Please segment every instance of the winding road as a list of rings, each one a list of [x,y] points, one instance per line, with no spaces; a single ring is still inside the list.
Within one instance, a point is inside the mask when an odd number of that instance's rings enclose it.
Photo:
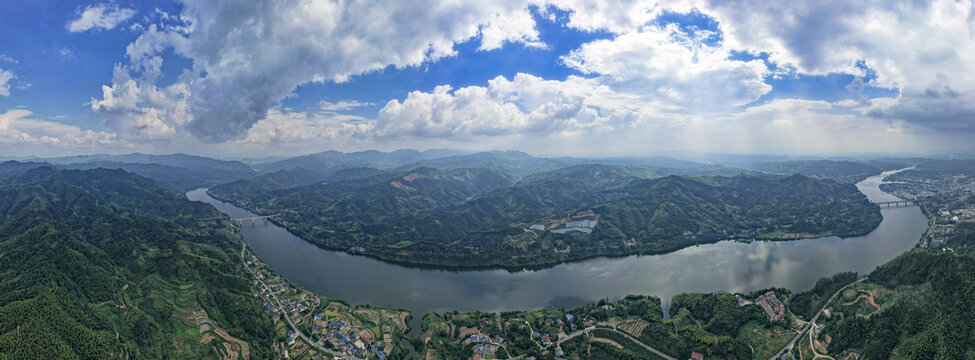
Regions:
[[[595,330],[603,330],[616,333],[626,338],[649,351],[667,360],[676,360],[676,358],[670,356],[646,344],[626,333],[613,328],[602,328],[593,326],[575,332],[565,337],[558,339],[555,344],[560,345],[564,342],[572,339],[580,335],[591,332]]]
[[[799,332],[793,339],[771,358],[771,360],[780,359],[783,353],[793,348],[798,340],[808,331],[809,331],[816,322],[818,318],[834,299],[843,291],[853,285],[866,280],[866,278],[861,278],[839,289],[825,302],[823,306],[807,324],[804,329]]]

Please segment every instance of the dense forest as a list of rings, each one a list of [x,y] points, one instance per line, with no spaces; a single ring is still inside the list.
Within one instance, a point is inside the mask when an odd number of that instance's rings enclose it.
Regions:
[[[839,308],[826,324],[824,334],[832,339],[828,346],[829,353],[838,354],[851,351],[861,353],[865,359],[975,359],[975,328],[971,321],[975,315],[975,258],[970,254],[936,252],[924,250],[912,250],[879,267],[867,277],[867,282],[882,286],[880,290],[890,294],[890,299],[874,312],[866,316],[858,313],[859,307],[851,306]]]
[[[47,166],[0,178],[0,359],[213,358],[220,354],[216,346],[199,344],[199,329],[183,320],[191,307],[200,306],[214,323],[231,335],[250,344],[250,358],[268,358],[273,328],[270,318],[250,293],[252,289],[239,257],[240,241],[227,220],[211,206],[186,200],[180,193],[156,186],[154,181],[119,170],[56,170]]]
[[[590,165],[572,166],[525,176],[498,168],[415,169],[393,173],[359,171],[360,178],[317,181],[308,185],[282,189],[271,180],[246,180],[210,188],[210,195],[266,215],[275,215],[273,219],[308,240],[329,248],[358,251],[392,261],[453,266],[531,266],[594,256],[668,252],[691,245],[727,239],[790,239],[833,235],[848,236],[864,234],[880,224],[880,212],[853,185],[795,175],[786,177],[766,175],[712,176],[666,176],[661,169],[638,166]],[[526,229],[533,224],[557,222],[561,218],[584,210],[592,210],[600,219],[591,234],[574,233],[558,234],[549,231],[531,232]]]

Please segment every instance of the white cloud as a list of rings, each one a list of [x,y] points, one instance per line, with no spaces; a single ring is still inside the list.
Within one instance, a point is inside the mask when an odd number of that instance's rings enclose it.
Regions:
[[[217,142],[240,138],[301,84],[327,80],[342,82],[353,76],[393,66],[399,68],[419,65],[456,54],[453,45],[481,35],[481,48],[488,51],[508,42],[523,42],[537,46],[537,34],[526,3],[515,1],[508,3],[471,1],[467,2],[446,1],[435,3],[397,2],[389,3],[292,0],[265,3],[230,1],[188,0],[180,17],[186,25],[177,29],[173,27],[159,28],[152,26],[126,50],[132,64],[127,68],[139,82],[138,87],[155,82],[154,76],[135,76],[143,69],[157,69],[146,62],[170,46],[178,53],[193,60],[194,70],[180,79],[188,94],[177,101],[188,109],[189,121],[184,128],[204,141]]]
[[[34,145],[69,146],[76,146],[87,147],[99,145],[106,145],[115,143],[115,134],[82,129],[77,126],[62,123],[31,118],[33,112],[23,109],[10,109],[0,115],[0,145],[15,145],[19,144]]]
[[[324,111],[344,111],[359,107],[370,106],[375,104],[366,102],[361,102],[354,100],[342,100],[335,103],[324,101],[320,102],[320,109]]]
[[[734,3],[717,2],[708,5],[708,13],[716,17],[730,47],[770,52],[773,60],[794,65],[801,73],[818,74],[834,72],[857,74],[863,72],[854,65],[859,61],[877,72],[878,77],[872,84],[886,87],[923,86],[934,81],[940,73],[949,73],[961,82],[971,83],[975,76],[971,73],[975,63],[975,24],[972,17],[973,3],[969,1],[940,0],[921,2],[859,1],[855,2],[837,1],[772,3],[750,0]]]
[[[6,62],[14,64],[18,64],[20,62],[19,61],[11,57],[4,54],[0,54],[0,61]]]
[[[129,76],[128,72],[117,65],[112,86],[102,85],[102,99],[91,99],[90,107],[92,111],[101,115],[105,120],[106,126],[118,132],[122,138],[144,140],[160,140],[173,138],[176,134],[176,129],[186,123],[188,117],[185,102],[180,100],[186,96],[185,87],[179,83],[163,88],[139,82]]]
[[[756,2],[747,2],[738,6],[715,6],[713,12],[722,25],[731,46],[769,51],[776,61],[793,64],[800,72],[813,74],[840,72],[860,75],[863,71],[854,64],[861,62],[877,74],[867,85],[897,89],[901,94],[887,110],[871,112],[876,117],[891,120],[904,120],[926,128],[941,131],[975,131],[975,111],[971,105],[975,99],[975,6],[972,1],[935,0],[922,2],[892,2],[884,1],[784,3],[773,6],[762,6]]]
[[[116,5],[106,4],[97,4],[89,6],[82,10],[77,15],[78,17],[67,24],[67,29],[71,32],[81,32],[93,29],[104,29],[109,30],[114,28],[121,23],[126,21],[136,14],[134,9],[121,8]]]
[[[286,110],[271,109],[266,118],[260,121],[253,127],[249,129],[247,137],[239,141],[245,143],[282,143],[301,142],[313,140],[323,141],[335,139],[366,136],[372,129],[374,125],[366,119],[360,117],[348,115],[341,115],[329,112],[310,113],[306,112],[293,112]]]
[[[683,126],[668,133],[670,140],[666,146],[675,147],[683,145],[689,150],[752,153],[833,153],[887,151],[895,152],[916,151],[930,145],[921,144],[921,139],[905,132],[904,124],[899,121],[886,121],[863,115],[853,108],[857,103],[842,102],[834,103],[818,100],[809,100],[788,98],[774,100],[750,107],[739,113],[716,117],[693,117]]]
[[[498,13],[481,30],[481,43],[478,49],[484,51],[499,49],[506,43],[511,42],[520,42],[530,47],[545,48],[545,44],[539,40],[534,20],[531,13],[527,11],[516,11],[514,12]]]
[[[67,59],[69,59],[73,58],[74,54],[70,49],[66,48],[60,48],[57,50],[58,54]]]
[[[918,132],[918,128],[967,130],[975,94],[975,19],[971,1],[892,3],[883,1],[770,3],[756,0],[732,2],[615,0],[593,1],[564,0],[405,2],[392,3],[286,0],[265,3],[222,0],[185,0],[181,14],[153,13],[141,36],[126,48],[128,61],[118,68],[112,84],[104,87],[102,98],[92,100],[91,106],[122,139],[169,140],[192,134],[203,141],[261,144],[347,138],[365,142],[417,138],[509,138],[531,135],[535,144],[550,136],[560,141],[577,134],[607,134],[641,143],[633,134],[644,134],[648,144],[683,146],[674,139],[685,139],[702,147],[736,142],[714,128],[738,134],[732,124],[743,126],[739,139],[766,144],[842,147],[827,140],[825,129],[865,136]],[[454,89],[446,83],[432,91],[413,91],[403,100],[389,100],[373,119],[336,114],[370,104],[349,100],[321,103],[319,108],[302,114],[280,106],[301,84],[355,81],[355,76],[385,69],[419,66],[455,55],[455,44],[476,40],[479,51],[489,51],[513,42],[543,48],[530,8],[537,5],[545,18],[554,7],[568,12],[567,28],[608,32],[612,38],[589,42],[562,57],[562,64],[589,76],[547,80],[530,74],[494,78],[485,84]],[[837,72],[859,76],[849,90],[862,96],[860,100],[831,103],[779,98],[747,109],[736,108],[753,102],[772,91],[764,77],[785,74],[824,74]],[[718,25],[717,34],[654,22],[662,13],[694,11],[713,17]],[[173,85],[159,86],[162,52],[170,48],[194,63]],[[741,61],[730,59],[733,52],[767,53],[779,70],[773,75],[763,60]],[[898,97],[869,100],[870,86],[897,89]],[[752,134],[775,138],[767,143]],[[803,131],[818,141],[802,140]],[[720,34],[722,41],[704,41]],[[762,131],[746,133],[749,125]]]
[[[603,0],[599,1],[585,0],[549,0],[544,3],[569,12],[567,26],[587,31],[604,30],[619,34],[633,31],[656,19],[666,11],[680,13],[686,13],[699,6],[699,1],[691,0]]]
[[[631,126],[641,121],[645,115],[627,104],[633,101],[636,97],[618,94],[594,80],[571,76],[565,81],[552,81],[521,73],[510,80],[500,76],[488,82],[488,87],[472,86],[453,90],[449,85],[439,86],[432,92],[412,91],[403,102],[392,100],[380,111],[376,124],[376,135],[386,137],[412,136],[421,137],[462,137],[474,135],[488,135],[535,134],[542,137],[567,133],[592,132],[604,132]]]
[[[685,33],[672,24],[664,27],[649,26],[605,40],[597,40],[586,44],[562,58],[565,65],[587,74],[603,75],[607,83],[617,90],[643,94],[667,102],[692,108],[698,111],[746,104],[771,91],[771,86],[766,84],[763,77],[769,71],[761,60],[745,61],[730,60],[730,52],[724,47],[707,45],[702,41],[713,34],[706,31]]]
[[[13,73],[11,71],[0,68],[0,95],[5,97],[10,95],[11,82],[14,77]]]

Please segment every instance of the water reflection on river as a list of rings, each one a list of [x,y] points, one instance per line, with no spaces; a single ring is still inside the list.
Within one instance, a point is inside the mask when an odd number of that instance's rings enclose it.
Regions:
[[[769,287],[782,287],[798,290],[810,289],[818,278],[844,271],[866,272],[913,247],[926,227],[927,220],[917,207],[882,209],[883,219],[878,228],[865,236],[843,239],[835,237],[781,242],[741,242],[727,241],[691,247],[663,255],[598,258],[560,265],[540,270],[512,272],[501,270],[461,271],[407,267],[320,248],[307,242],[272,224],[243,225],[242,234],[257,254],[273,269],[297,284],[324,295],[353,302],[408,309],[415,312],[414,326],[418,327],[421,314],[430,311],[497,311],[557,306],[572,307],[605,298],[615,299],[630,294],[648,294],[661,297],[667,309],[671,296],[684,292],[748,291]],[[254,216],[247,211],[210,198],[203,188],[186,193],[191,200],[207,202],[236,218]],[[878,185],[889,172],[863,180],[857,187],[873,201],[890,201],[898,198],[880,191]]]

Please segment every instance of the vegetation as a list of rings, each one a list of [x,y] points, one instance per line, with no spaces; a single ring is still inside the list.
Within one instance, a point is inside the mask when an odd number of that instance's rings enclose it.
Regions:
[[[872,287],[893,294],[870,313],[864,314],[858,302],[851,303],[838,301],[833,305],[835,312],[827,321],[823,334],[832,338],[827,347],[830,354],[838,354],[848,351],[862,352],[864,359],[953,359],[972,358],[975,354],[975,329],[970,320],[975,314],[975,300],[971,296],[975,291],[975,259],[970,255],[913,250],[880,267],[869,275],[867,281],[880,286]]]
[[[766,173],[784,175],[800,174],[809,177],[820,179],[829,179],[844,183],[856,183],[870,176],[879,174],[884,170],[871,164],[849,161],[821,160],[803,160],[799,161],[795,161],[773,162],[761,163],[756,166],[758,170]]]
[[[398,262],[455,266],[521,266],[542,265],[595,256],[670,252],[687,246],[727,239],[791,239],[825,236],[853,236],[867,233],[880,223],[880,212],[853,185],[801,177],[742,176],[726,177],[661,176],[660,170],[644,167],[589,164],[519,177],[515,173],[494,168],[418,169],[395,173],[380,173],[353,180],[311,184],[295,188],[263,191],[253,181],[212,187],[210,194],[262,214],[275,215],[274,220],[311,242],[333,249],[351,250]],[[599,219],[591,234],[527,230],[533,224],[552,222],[582,210],[593,210]]]
[[[294,169],[282,170],[264,174],[250,179],[243,179],[219,185],[223,194],[230,197],[237,198],[243,198],[250,194],[255,194],[275,190],[298,187],[326,180],[326,175],[320,172],[309,170],[302,168],[292,168]]]
[[[160,155],[150,155],[134,153],[123,155],[91,155],[44,159],[45,162],[26,162],[8,161],[0,164],[0,177],[26,172],[31,169],[47,166],[61,169],[86,170],[102,168],[107,169],[120,169],[152,179],[160,186],[182,191],[250,178],[258,175],[255,170],[240,162],[219,160],[182,154]]]
[[[819,279],[814,287],[810,290],[796,295],[791,298],[787,305],[793,313],[807,320],[812,318],[832,295],[841,288],[857,280],[857,274],[853,272],[844,272],[836,274],[831,277]]]
[[[504,345],[498,350],[497,357],[525,355],[545,359],[554,359],[555,349],[560,349],[566,358],[631,359],[651,359],[659,357],[621,333],[624,333],[666,354],[678,358],[687,358],[695,351],[715,359],[747,359],[772,356],[796,333],[790,331],[781,323],[772,323],[757,306],[739,307],[733,294],[682,294],[676,297],[672,310],[677,314],[670,320],[664,320],[660,311],[660,301],[657,297],[631,295],[617,301],[603,300],[573,309],[550,308],[537,311],[518,311],[499,313],[460,313],[428,314],[424,317],[422,334],[411,339],[420,354],[440,359],[469,358],[477,342],[471,340],[472,334],[486,334],[492,339],[489,343]],[[556,345],[557,333],[576,334],[575,338]],[[776,334],[770,341],[765,333]],[[753,355],[752,347],[759,349]],[[709,328],[721,330],[713,333]],[[699,319],[691,313],[698,313]]]
[[[226,349],[215,343],[201,344],[203,337],[196,325],[188,322],[195,308],[205,312],[214,325],[250,345],[250,358],[268,358],[273,326],[257,300],[250,295],[252,289],[239,257],[240,241],[220,213],[208,205],[192,202],[141,177],[118,170],[58,170],[43,166],[2,180],[0,198],[0,359],[74,359],[208,357],[225,356]]]

